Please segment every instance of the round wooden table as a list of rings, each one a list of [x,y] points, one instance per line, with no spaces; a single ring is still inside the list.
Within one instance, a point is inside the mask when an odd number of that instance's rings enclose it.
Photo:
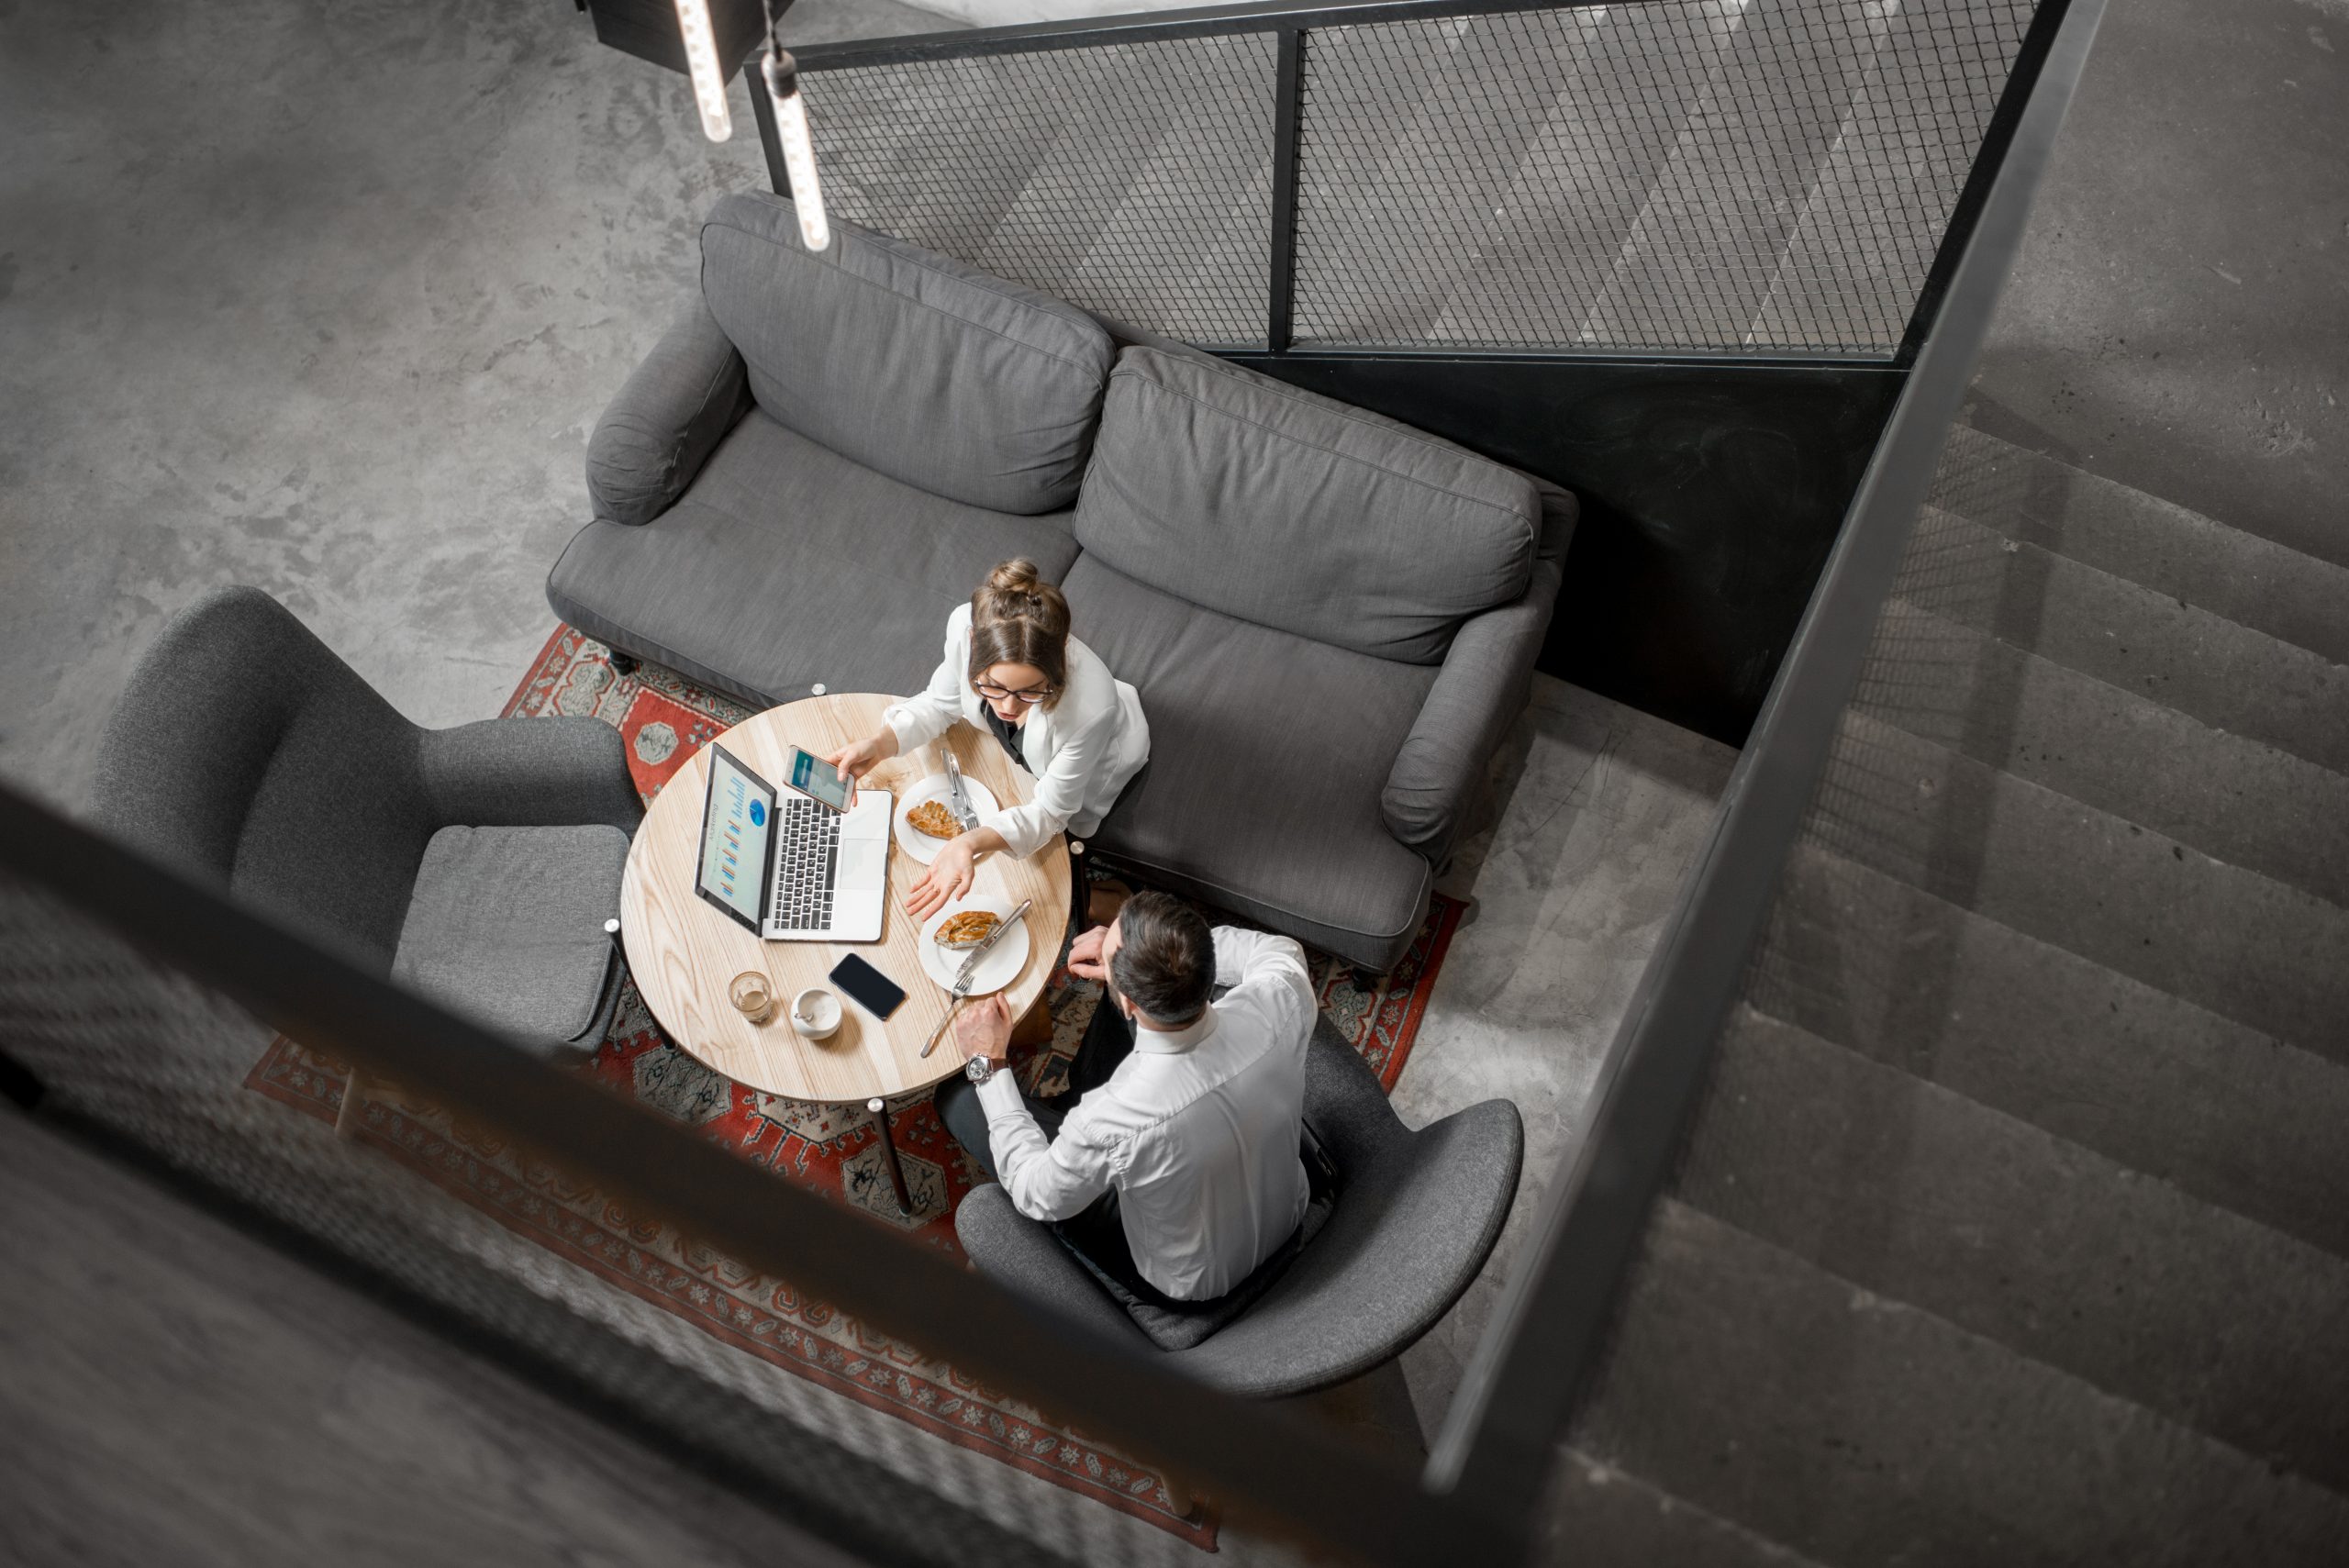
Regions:
[[[926,1087],[962,1069],[964,1059],[948,1033],[926,1059],[918,1053],[947,1012],[948,996],[919,964],[920,924],[903,906],[904,895],[927,869],[891,840],[884,931],[878,942],[843,943],[763,940],[699,897],[694,888],[710,752],[705,748],[664,784],[632,840],[620,895],[622,940],[635,984],[672,1041],[719,1073],[760,1090],[803,1101],[866,1102]],[[971,895],[1029,900],[1030,953],[1018,977],[1001,992],[1017,1019],[1040,997],[1057,959],[1072,899],[1069,856],[1064,835],[1024,861],[998,851],[981,858]],[[787,776],[788,750],[794,743],[820,757],[880,730],[889,695],[853,694],[812,697],[757,714],[718,739],[771,784]],[[944,770],[941,748],[952,748],[964,773],[986,784],[1004,805],[1024,803],[1033,795],[1033,778],[1012,763],[994,739],[959,722],[940,740],[874,767],[860,787],[888,789],[901,805],[909,787]],[[884,1022],[843,996],[841,1028],[827,1040],[807,1040],[789,1022],[790,1000],[805,988],[831,985],[829,971],[853,951],[906,991],[907,999]],[[778,1006],[767,1024],[751,1025],[727,999],[732,977],[755,969],[769,974]]]

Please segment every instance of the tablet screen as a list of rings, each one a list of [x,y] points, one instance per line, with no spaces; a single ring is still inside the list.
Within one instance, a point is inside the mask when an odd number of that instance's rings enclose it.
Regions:
[[[791,753],[787,782],[792,788],[815,799],[836,812],[848,810],[853,793],[853,783],[841,778],[830,763],[795,746]]]
[[[709,792],[705,813],[698,889],[753,927],[759,923],[774,805],[774,790],[721,748],[712,746]]]

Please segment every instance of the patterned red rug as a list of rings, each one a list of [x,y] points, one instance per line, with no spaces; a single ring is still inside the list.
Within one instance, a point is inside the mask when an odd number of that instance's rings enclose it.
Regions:
[[[1177,1516],[1157,1477],[1085,1438],[820,1304],[801,1299],[787,1283],[744,1270],[658,1223],[641,1220],[434,1107],[380,1095],[362,1106],[359,1139],[600,1278],[680,1315],[724,1341],[940,1435],[1155,1524],[1206,1550],[1214,1550],[1218,1521],[1203,1507]],[[632,985],[626,986],[612,1029],[585,1071],[741,1154],[960,1258],[951,1216],[976,1175],[937,1118],[928,1091],[890,1103],[888,1116],[917,1213],[903,1216],[890,1195],[872,1121],[863,1108],[789,1101],[730,1082],[665,1043]],[[506,708],[504,716],[593,715],[617,726],[629,743],[630,769],[648,801],[696,750],[750,712],[652,665],[620,677],[602,645],[560,627]],[[1362,993],[1345,964],[1317,953],[1312,967],[1322,1007],[1392,1089],[1406,1062],[1461,907],[1441,896],[1383,995]],[[247,1087],[325,1120],[340,1107],[344,1075],[334,1062],[281,1037],[249,1074]],[[1049,1087],[1064,1070],[1097,1000],[1097,987],[1059,972],[1048,991],[1054,1039],[1019,1062],[1024,1083]]]

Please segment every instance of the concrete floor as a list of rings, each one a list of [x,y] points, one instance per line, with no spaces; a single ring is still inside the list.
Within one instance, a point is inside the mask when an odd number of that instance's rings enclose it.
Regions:
[[[235,0],[193,15],[153,3],[90,14],[0,5],[0,551],[17,612],[0,625],[0,775],[72,807],[86,790],[96,734],[132,663],[171,613],[212,584],[250,582],[279,596],[413,719],[443,726],[494,714],[554,622],[541,590],[544,571],[586,511],[581,457],[591,424],[693,282],[695,220],[720,192],[763,185],[754,139],[705,143],[681,79],[600,47],[568,6],[372,6],[316,9],[287,0]],[[1729,750],[1547,679],[1493,768],[1492,822],[1463,852],[1446,886],[1473,899],[1396,1100],[1415,1124],[1501,1094],[1524,1111],[1529,1140],[1522,1200],[1485,1280],[1401,1367],[1422,1430],[1440,1420],[1637,975],[1734,758]],[[348,1473],[350,1455],[301,1435],[270,1450],[232,1408],[284,1397],[258,1354],[180,1421],[185,1442],[328,1489]],[[408,1404],[419,1449],[438,1429],[460,1448],[517,1416],[509,1394],[427,1356],[397,1375],[448,1385],[448,1400]],[[793,39],[936,29],[941,19],[887,0],[802,0],[789,17]],[[74,1182],[38,1161],[0,1169],[10,1208],[57,1210]],[[374,1308],[360,1302],[286,1354],[304,1364],[373,1337]],[[434,1551],[494,1558],[503,1548],[459,1507]],[[176,96],[134,91],[133,53],[175,60]],[[73,1452],[87,1423],[16,1411]],[[234,1295],[244,1251],[222,1240],[213,1291]],[[130,1519],[125,1541],[163,1545],[169,1513]],[[245,1561],[273,1560],[259,1538],[223,1535],[217,1549]],[[127,1201],[71,1211],[94,1229],[125,1214]],[[419,1470],[416,1501],[457,1481]],[[643,1558],[615,1534],[601,1546],[611,1562]],[[326,1288],[306,1311],[333,1317]]]

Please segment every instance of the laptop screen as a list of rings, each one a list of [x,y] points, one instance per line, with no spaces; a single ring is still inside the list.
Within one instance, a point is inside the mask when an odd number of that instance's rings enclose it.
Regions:
[[[754,927],[760,921],[775,796],[774,789],[721,748],[712,746],[709,790],[704,817],[699,875],[699,890]]]

